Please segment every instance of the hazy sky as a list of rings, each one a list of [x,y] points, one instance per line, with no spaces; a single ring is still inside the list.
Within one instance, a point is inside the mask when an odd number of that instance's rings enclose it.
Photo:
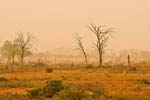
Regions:
[[[80,33],[85,39],[84,43],[85,41],[86,47],[88,43],[92,43],[88,46],[91,47],[95,37],[89,31],[86,26],[92,22],[93,22],[99,25],[104,25],[115,28],[115,33],[113,33],[113,39],[110,40],[108,48],[117,49],[126,49],[124,48],[131,49],[150,49],[150,0],[0,0],[0,40],[3,41],[7,39],[12,40],[15,36],[18,31],[28,32],[32,32],[36,35],[37,39],[36,47],[40,50],[44,50],[58,48],[60,47],[73,48],[74,44],[73,36],[77,33]]]

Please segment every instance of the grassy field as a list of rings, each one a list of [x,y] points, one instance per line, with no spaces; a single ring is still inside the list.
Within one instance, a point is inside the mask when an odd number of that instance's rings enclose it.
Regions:
[[[72,70],[62,69],[54,69],[52,73],[47,73],[44,68],[40,68],[40,70],[36,69],[37,70],[26,70],[15,72],[4,72],[0,74],[0,77],[8,80],[2,81],[0,79],[0,96],[2,97],[9,94],[14,95],[21,97],[16,100],[21,100],[21,98],[24,100],[28,100],[26,96],[28,90],[30,90],[36,87],[44,86],[45,83],[46,85],[47,80],[53,79],[58,80],[62,80],[63,84],[69,84],[72,86],[80,89],[89,92],[93,90],[102,90],[107,97],[111,99],[112,98],[117,98],[114,100],[140,100],[135,98],[148,97],[150,93],[150,73],[146,72],[140,73],[142,72],[136,71],[132,72],[126,71],[115,72],[112,68],[102,68],[82,69],[76,69]],[[148,99],[140,99],[143,100],[150,100],[150,98]],[[46,99],[41,99],[44,100],[48,100]],[[96,99],[91,99],[94,100],[98,100]],[[34,100],[38,100],[40,99],[36,99]]]

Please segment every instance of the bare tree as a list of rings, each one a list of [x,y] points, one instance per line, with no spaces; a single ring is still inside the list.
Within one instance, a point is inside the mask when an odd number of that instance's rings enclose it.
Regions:
[[[108,28],[104,26],[97,26],[94,24],[90,24],[88,27],[91,32],[95,34],[97,40],[95,45],[97,50],[99,54],[99,67],[102,67],[103,60],[103,56],[104,50],[106,46],[106,44],[108,40],[111,35],[110,32],[111,34],[112,30],[111,28]]]
[[[25,33],[19,32],[17,38],[15,39],[15,43],[19,46],[20,52],[20,67],[22,67],[24,62],[24,58],[26,51],[27,51],[33,46],[33,42],[34,38],[33,34],[29,33]]]
[[[87,57],[87,55],[85,49],[83,45],[82,38],[81,36],[77,35],[75,38],[77,46],[77,49],[81,51],[82,52],[84,56],[86,66],[88,64]]]

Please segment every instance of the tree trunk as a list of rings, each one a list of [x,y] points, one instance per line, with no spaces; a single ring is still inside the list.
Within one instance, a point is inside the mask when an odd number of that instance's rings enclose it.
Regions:
[[[98,48],[99,58],[99,67],[102,67],[103,60],[102,55],[102,51],[101,47]]]
[[[87,56],[85,52],[84,52],[85,64],[88,65]]]
[[[131,67],[130,55],[128,55],[128,67]]]
[[[8,55],[7,60],[7,64],[6,69],[10,68],[9,67],[10,57]]]
[[[15,62],[14,58],[15,60],[15,53],[12,54],[11,63],[11,68],[13,73],[14,69],[13,67]]]
[[[99,67],[102,67],[103,60],[102,56],[102,52],[100,50],[99,57]]]
[[[100,54],[100,67],[102,67],[103,59],[102,58],[102,54]]]
[[[22,48],[21,52],[22,50],[21,55],[20,67],[22,68],[23,67],[24,59],[24,48]]]

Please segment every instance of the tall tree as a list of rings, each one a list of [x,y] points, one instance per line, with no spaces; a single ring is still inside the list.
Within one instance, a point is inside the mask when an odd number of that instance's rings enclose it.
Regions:
[[[89,27],[88,27],[91,32],[95,34],[97,40],[95,44],[97,50],[99,54],[99,67],[102,67],[103,60],[103,56],[107,41],[109,40],[110,35],[111,36],[110,32],[111,34],[112,30],[111,28],[108,28],[104,26],[97,26],[94,24],[90,24]]]
[[[18,46],[20,50],[20,67],[22,67],[24,62],[24,58],[26,51],[30,51],[30,50],[33,46],[34,37],[33,34],[29,33],[25,33],[19,32],[16,39],[15,38],[15,42]]]
[[[84,56],[86,66],[88,64],[87,55],[84,47],[82,41],[82,37],[78,35],[74,38],[76,39],[77,49],[81,51],[82,52]]]

